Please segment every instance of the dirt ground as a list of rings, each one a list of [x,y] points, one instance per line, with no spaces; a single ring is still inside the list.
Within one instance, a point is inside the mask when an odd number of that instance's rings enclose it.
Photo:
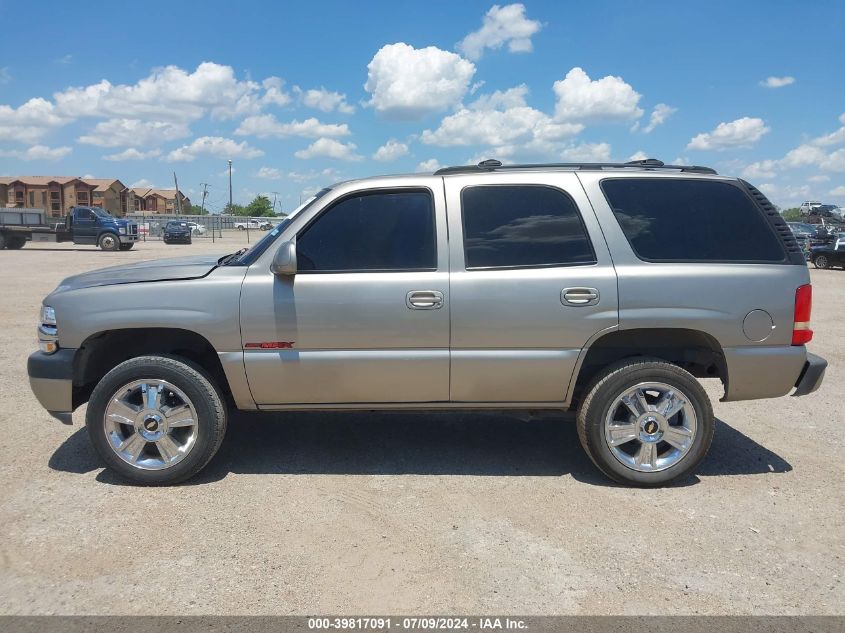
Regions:
[[[234,416],[221,452],[200,476],[185,486],[154,489],[126,485],[101,467],[83,429],[84,408],[74,414],[74,426],[64,426],[50,418],[29,392],[25,358],[36,346],[35,325],[41,299],[67,275],[104,266],[181,254],[235,251],[246,238],[233,232],[215,244],[205,237],[188,247],[146,242],[127,253],[105,253],[90,247],[28,245],[21,251],[0,251],[0,526],[0,614],[414,614],[499,613],[540,614],[845,614],[845,485],[845,397],[845,271],[813,271],[815,350],[830,362],[823,389],[807,397],[713,405],[719,422],[709,458],[685,485],[659,490],[637,490],[610,485],[583,454],[570,416],[529,419],[505,414],[299,414]],[[706,386],[715,401],[721,394],[718,384]]]

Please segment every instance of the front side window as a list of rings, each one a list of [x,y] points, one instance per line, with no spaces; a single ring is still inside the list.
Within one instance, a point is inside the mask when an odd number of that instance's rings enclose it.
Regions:
[[[646,178],[620,178],[601,181],[601,187],[625,235],[638,257],[647,261],[680,262],[691,261],[738,262],[780,262],[785,260],[784,249],[760,211],[746,193],[737,186],[728,182],[686,179]]]
[[[297,266],[299,270],[325,272],[435,270],[437,266],[434,212],[432,196],[428,189],[414,189],[371,192],[353,195],[340,200],[317,217],[297,238]]]
[[[490,185],[467,187],[462,192],[465,264],[467,269],[535,267],[563,266],[595,263],[596,259],[591,244],[574,200],[561,190],[552,187],[532,185]]]

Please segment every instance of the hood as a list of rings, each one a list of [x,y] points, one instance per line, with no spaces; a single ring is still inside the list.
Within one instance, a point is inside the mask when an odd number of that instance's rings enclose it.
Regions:
[[[56,290],[58,292],[89,287],[131,283],[189,279],[193,279],[203,277],[217,267],[219,256],[202,255],[186,257],[154,260],[133,264],[110,267],[76,275],[64,279]]]

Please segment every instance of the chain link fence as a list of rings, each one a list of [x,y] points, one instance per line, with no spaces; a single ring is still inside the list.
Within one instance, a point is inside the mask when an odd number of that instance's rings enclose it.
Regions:
[[[130,213],[126,215],[126,219],[136,222],[139,228],[139,236],[141,240],[161,240],[165,226],[170,221],[180,221],[187,222],[192,228],[192,237],[196,239],[205,238],[213,240],[223,238],[232,231],[244,232],[248,238],[252,232],[256,235],[255,240],[259,239],[267,231],[271,230],[285,218],[277,217],[251,217],[228,215],[201,215],[157,214]]]

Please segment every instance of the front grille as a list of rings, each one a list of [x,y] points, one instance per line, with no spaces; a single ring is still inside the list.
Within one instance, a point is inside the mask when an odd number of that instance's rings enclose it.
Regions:
[[[805,265],[806,263],[802,249],[791,229],[777,210],[764,194],[755,187],[746,181],[740,180],[759,207],[764,213],[770,224],[781,240],[787,252],[788,257],[791,263]]]

